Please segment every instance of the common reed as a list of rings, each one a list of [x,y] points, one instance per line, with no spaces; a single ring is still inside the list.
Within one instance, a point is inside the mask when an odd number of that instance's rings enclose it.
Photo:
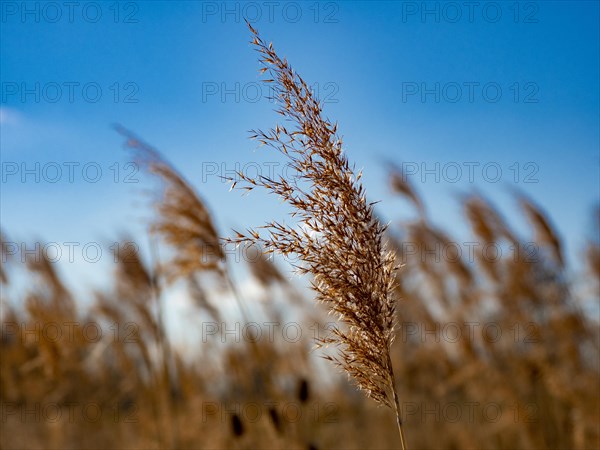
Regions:
[[[368,203],[360,180],[361,174],[356,174],[343,152],[341,139],[337,134],[337,126],[323,116],[321,106],[304,80],[295,72],[287,61],[280,58],[271,44],[266,44],[255,29],[248,23],[262,66],[261,73],[268,72],[270,85],[279,104],[277,111],[290,125],[279,125],[266,132],[258,130],[252,136],[262,144],[271,147],[285,155],[294,173],[276,180],[263,176],[253,178],[239,172],[242,189],[250,190],[261,187],[280,197],[293,208],[292,216],[299,218],[297,226],[293,227],[274,221],[265,227],[269,236],[263,237],[253,229],[246,235],[240,233],[229,241],[237,244],[258,242],[269,252],[277,252],[285,256],[298,255],[303,264],[296,266],[300,274],[311,274],[314,278],[311,282],[318,302],[324,303],[345,327],[333,327],[330,335],[320,340],[319,344],[325,346],[333,345],[339,348],[337,355],[324,356],[346,372],[367,395],[395,411],[402,449],[406,447],[390,352],[390,348],[394,339],[395,299],[393,295],[395,260],[393,253],[387,250],[383,242],[385,227],[374,217],[373,204]]]
[[[141,168],[153,174],[163,183],[164,189],[160,191],[155,204],[157,214],[151,230],[161,236],[172,248],[177,249],[172,259],[161,266],[169,281],[195,273],[209,270],[222,271],[221,263],[226,259],[217,232],[206,203],[181,174],[154,148],[122,126],[118,125],[114,128],[126,139],[125,146],[133,151],[135,160]]]
[[[457,259],[422,258],[438,243],[459,243],[453,235],[426,218],[423,222],[402,223],[389,229],[386,239],[403,265],[393,296],[403,299],[396,318],[402,323],[395,336],[403,345],[390,348],[398,385],[411,396],[404,418],[408,437],[415,448],[466,448],[479,449],[600,448],[598,397],[598,322],[588,310],[596,301],[599,282],[597,228],[582,253],[590,256],[581,272],[574,271],[565,258],[563,268],[557,265],[551,247],[535,255],[511,252],[494,261],[482,254],[470,260],[465,253]],[[103,288],[95,309],[89,309],[74,296],[53,264],[39,260],[24,264],[21,255],[13,255],[8,268],[12,286],[20,277],[31,281],[24,292],[3,290],[0,374],[0,401],[9,433],[1,433],[2,448],[170,448],[168,411],[156,403],[165,394],[172,395],[171,388],[162,382],[162,369],[154,358],[156,317],[150,301],[153,270],[134,253],[121,250],[113,276],[114,288]],[[180,422],[180,448],[393,448],[397,439],[389,430],[385,412],[355,393],[343,378],[324,373],[306,353],[306,342],[296,346],[258,341],[262,363],[269,373],[269,398],[256,391],[255,358],[247,346],[215,344],[191,340],[189,348],[171,347],[177,369],[173,373],[178,392],[174,402]],[[541,249],[553,241],[539,234],[533,221],[529,233],[517,234],[492,203],[477,196],[463,199],[466,222],[472,226],[468,242],[505,244],[513,238],[517,249],[534,242]],[[118,408],[121,420],[81,421],[59,427],[47,420],[23,420],[19,411],[35,411],[36,405],[57,404],[68,419],[68,405],[92,401],[108,411]],[[43,331],[44,324],[75,322],[85,324],[89,319],[126,332],[133,323],[138,330],[126,340],[114,338],[110,327],[100,342],[94,344],[77,332],[74,340],[57,341]],[[498,340],[477,328],[471,336],[465,329],[458,342],[437,338],[445,327],[462,323],[491,324],[503,331]],[[477,408],[468,405],[495,405],[503,411],[497,420],[486,419]],[[268,289],[266,301],[293,302],[287,290]],[[446,406],[464,411],[462,416],[448,421],[442,412]],[[302,412],[300,420],[290,420],[287,404]],[[243,413],[260,404],[260,420]],[[235,413],[243,427],[243,435],[233,424]],[[207,416],[206,405],[216,405],[216,413]],[[190,349],[203,349],[190,361]],[[434,330],[428,337],[413,330]],[[467,206],[478,209],[478,215],[467,213]],[[549,231],[556,238],[558,233],[549,225]],[[219,310],[224,321],[229,315]]]

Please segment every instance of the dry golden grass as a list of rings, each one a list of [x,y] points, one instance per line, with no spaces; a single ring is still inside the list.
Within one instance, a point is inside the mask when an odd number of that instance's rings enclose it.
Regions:
[[[26,269],[34,282],[25,298],[26,310],[15,301],[3,307],[0,374],[0,394],[8,433],[2,433],[2,448],[174,448],[171,429],[177,426],[178,448],[392,448],[398,445],[391,420],[380,410],[355,395],[345,380],[330,373],[331,381],[322,387],[322,370],[308,354],[311,332],[299,343],[258,341],[263,369],[258,371],[253,353],[245,341],[220,347],[216,341],[199,342],[198,364],[187,363],[177,349],[171,348],[173,361],[171,386],[163,381],[163,372],[157,354],[157,316],[151,300],[150,269],[129,255],[126,264],[117,264],[114,290],[103,291],[94,311],[72,310],[72,297],[58,275],[44,263],[22,267],[16,258],[6,265],[7,275]],[[531,262],[505,257],[489,269],[490,262],[477,257],[473,262],[422,260],[421,254],[402,254],[402,243],[431,244],[440,240],[434,224],[427,223],[391,230],[399,248],[398,260],[406,263],[398,278],[396,298],[403,298],[397,320],[401,323],[391,355],[403,407],[407,438],[412,448],[569,448],[598,448],[598,324],[583,313],[572,282],[560,272],[550,251]],[[79,420],[62,428],[48,420],[22,420],[21,414],[8,414],[53,402],[60,404],[66,418],[69,404],[94,402],[111,411],[117,406],[122,417],[132,417],[136,422],[104,420],[99,423]],[[83,324],[90,320],[118,325],[124,331],[130,323],[137,325],[131,341],[115,340],[107,333],[101,343],[92,343],[77,333],[73,340],[56,342],[42,332],[32,333],[35,324],[62,323],[65,319]],[[471,322],[498,324],[504,337],[497,340],[477,330],[473,337],[455,342],[424,335],[422,330]],[[503,412],[499,420],[487,420],[480,409],[470,405],[497,404]],[[599,275],[592,257],[586,270],[591,292],[597,293]],[[292,404],[304,412],[299,420],[292,420],[283,407]],[[463,413],[459,421],[440,412],[456,405]],[[243,409],[257,404],[261,413],[259,420],[253,420]],[[585,253],[597,253],[597,243],[591,243]],[[207,414],[207,405],[216,405],[219,413]],[[201,308],[197,313],[208,321],[215,321]],[[177,411],[178,423],[173,425],[170,407]],[[257,279],[269,279],[271,268]],[[267,381],[261,376],[265,369],[270,373]],[[414,326],[422,327],[419,333],[411,333]],[[215,390],[222,382],[230,387]],[[521,333],[515,341],[515,325]],[[431,306],[441,304],[443,313]],[[28,328],[13,327],[24,322]],[[473,418],[465,415],[471,407]]]
[[[303,264],[298,270],[312,276],[318,299],[341,318],[323,342],[341,345],[340,365],[377,400],[394,408],[394,385],[410,449],[600,449],[599,323],[585,308],[597,311],[600,292],[600,239],[591,240],[582,251],[582,273],[569,266],[563,243],[548,216],[530,199],[518,194],[519,212],[530,218],[530,235],[520,236],[487,198],[469,197],[463,200],[465,221],[472,227],[468,241],[480,244],[472,256],[451,257],[438,250],[461,243],[425,215],[426,202],[397,170],[390,174],[390,189],[408,199],[419,211],[418,220],[385,230],[376,216],[342,151],[335,126],[322,118],[319,104],[290,66],[256,35],[255,42],[283,104],[279,112],[296,126],[289,130],[280,126],[256,137],[285,154],[296,169],[297,180],[244,179],[280,195],[292,205],[301,228],[273,223],[266,227],[266,238],[257,233],[233,237],[234,241],[258,240],[266,251],[300,254]],[[132,246],[121,245],[115,255],[113,285],[92,293],[96,301],[88,307],[71,293],[53,263],[43,256],[7,255],[8,236],[3,233],[0,279],[3,289],[0,373],[1,448],[130,449],[326,449],[398,448],[400,444],[390,411],[363,397],[350,383],[310,354],[316,324],[321,338],[325,320],[274,262],[264,257],[250,257],[248,272],[263,291],[261,307],[244,303],[232,276],[207,204],[165,159],[126,130],[120,129],[142,164],[164,181],[156,210],[154,235],[170,248],[169,257],[161,262],[153,252],[148,263]],[[187,349],[173,346],[162,316],[171,282],[184,279],[197,308],[198,327],[223,322],[234,328],[231,311],[220,306],[205,277],[215,273],[237,294],[240,307],[251,309],[253,322],[299,323],[304,333],[297,341],[282,338],[229,340],[223,344],[218,333],[201,339],[190,329]],[[481,249],[488,244],[514,249],[495,259]],[[103,412],[95,421],[84,415],[85,406]],[[86,327],[105,331],[98,340],[91,339]],[[27,284],[14,290],[16,280],[26,278]],[[394,259],[404,267],[394,272]]]

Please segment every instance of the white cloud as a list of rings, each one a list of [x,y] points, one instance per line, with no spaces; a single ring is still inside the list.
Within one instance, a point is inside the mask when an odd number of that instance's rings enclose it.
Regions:
[[[21,122],[21,118],[20,113],[13,109],[5,107],[0,107],[0,125],[6,126],[7,125],[16,125]]]

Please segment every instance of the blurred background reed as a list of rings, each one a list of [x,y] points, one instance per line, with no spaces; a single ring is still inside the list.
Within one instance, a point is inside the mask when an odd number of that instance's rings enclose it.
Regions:
[[[290,279],[290,272],[255,248],[246,250],[236,263],[214,249],[212,219],[191,187],[169,164],[155,155],[149,166],[165,181],[164,196],[159,200],[154,238],[171,245],[173,260],[143,259],[129,237],[113,252],[116,262],[111,284],[92,293],[94,301],[82,307],[44,254],[28,255],[26,265],[10,244],[8,231],[2,235],[7,257],[1,271],[5,293],[13,278],[24,277],[28,281],[19,294],[3,297],[0,382],[3,429],[2,448],[392,448],[398,445],[394,420],[387,409],[375,406],[311,350],[314,337],[322,335],[333,320],[312,303],[304,287]],[[520,237],[486,198],[472,196],[463,200],[464,216],[472,231],[473,259],[456,253],[456,242],[448,231],[426,219],[427,201],[419,196],[399,171],[390,172],[390,187],[422,211],[419,220],[390,226],[388,239],[403,266],[398,273],[397,299],[398,329],[392,356],[408,440],[412,448],[596,448],[600,445],[598,379],[598,324],[583,307],[599,295],[600,242],[592,241],[582,250],[583,272],[567,275],[561,243],[544,213],[529,199],[520,197],[517,206],[531,221],[530,234]],[[172,344],[163,322],[169,289],[180,283],[193,301],[193,319],[180,325],[191,328],[186,346]],[[231,280],[234,265],[244,265],[256,288],[248,292]],[[222,303],[228,290],[246,303],[244,316]],[[497,248],[514,249],[498,257]]]

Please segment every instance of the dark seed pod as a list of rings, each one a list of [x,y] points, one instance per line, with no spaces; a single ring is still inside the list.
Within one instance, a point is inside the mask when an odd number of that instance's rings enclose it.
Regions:
[[[300,402],[305,403],[309,398],[309,385],[307,380],[303,378],[300,382],[298,388],[298,398]]]
[[[271,419],[276,430],[279,432],[281,431],[281,423],[279,415],[277,411],[274,407],[269,407],[268,411]]]
[[[242,422],[240,418],[237,414],[233,414],[231,417],[231,425],[233,433],[236,437],[241,437],[244,433],[244,427]]]

